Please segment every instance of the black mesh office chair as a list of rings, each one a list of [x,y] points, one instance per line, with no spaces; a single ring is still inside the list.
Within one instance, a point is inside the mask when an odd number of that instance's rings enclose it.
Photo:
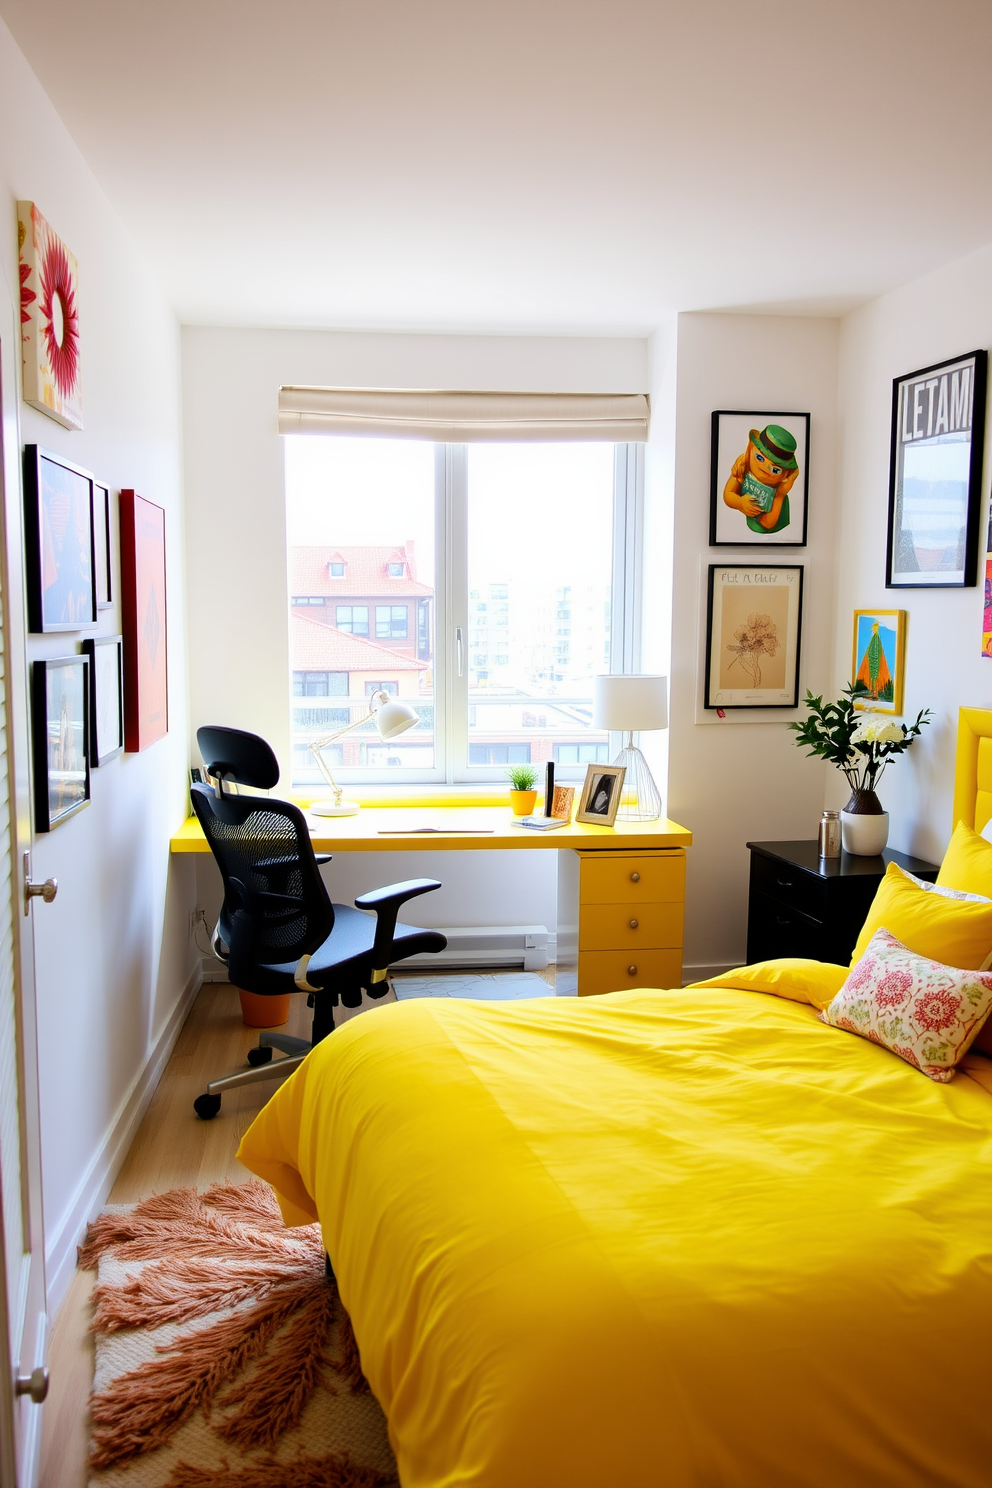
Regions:
[[[225,899],[211,940],[215,954],[227,964],[231,983],[262,996],[295,991],[306,993],[314,1011],[311,1042],[268,1031],[248,1054],[250,1069],[211,1082],[193,1104],[198,1117],[210,1120],[220,1109],[222,1091],[270,1078],[283,1078],[296,1068],[314,1044],[334,1030],[333,1010],[340,1000],[345,1007],[359,1007],[364,989],[374,999],[388,992],[387,966],[412,955],[443,950],[447,942],[441,933],[399,923],[398,912],[404,902],[441,886],[435,879],[414,879],[376,890],[355,899],[356,908],[331,903],[318,868],[330,855],[315,856],[304,814],[291,803],[266,797],[233,794],[225,787],[233,783],[269,790],[278,782],[278,765],[269,746],[255,735],[219,727],[198,729],[197,740],[208,773],[218,785],[193,784],[191,801],[222,875]],[[274,1048],[287,1056],[271,1064]]]

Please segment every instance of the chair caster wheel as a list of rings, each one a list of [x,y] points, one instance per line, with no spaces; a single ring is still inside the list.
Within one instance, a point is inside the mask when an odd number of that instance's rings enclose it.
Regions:
[[[271,1047],[263,1046],[255,1046],[248,1051],[247,1058],[248,1064],[253,1067],[258,1067],[270,1062],[273,1056],[273,1051]]]
[[[221,1107],[221,1096],[204,1093],[196,1098],[194,1102],[194,1111],[201,1120],[211,1120],[217,1115]]]

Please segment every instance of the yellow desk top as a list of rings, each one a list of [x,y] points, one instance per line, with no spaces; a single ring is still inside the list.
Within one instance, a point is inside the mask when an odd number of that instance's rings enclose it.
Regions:
[[[513,825],[514,818],[508,806],[474,805],[443,806],[427,804],[401,807],[366,805],[356,816],[335,818],[308,816],[314,849],[319,852],[434,850],[557,849],[567,848],[633,850],[687,847],[692,843],[692,832],[665,817],[647,822],[618,821],[613,828],[572,822],[566,827],[542,832]],[[170,850],[179,853],[208,853],[209,848],[196,817],[190,816],[171,840]],[[484,827],[484,833],[462,835],[450,829]],[[439,832],[417,833],[415,828],[438,827]]]

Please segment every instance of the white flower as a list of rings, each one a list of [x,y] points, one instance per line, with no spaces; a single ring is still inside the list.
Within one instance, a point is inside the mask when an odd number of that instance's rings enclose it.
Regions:
[[[864,716],[852,736],[851,744],[868,743],[882,744],[902,742],[904,737],[902,728],[889,720],[885,715],[868,713]]]

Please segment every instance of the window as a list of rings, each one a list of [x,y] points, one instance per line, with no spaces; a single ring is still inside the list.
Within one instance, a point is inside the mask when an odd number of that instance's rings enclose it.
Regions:
[[[339,771],[343,780],[467,781],[499,778],[507,763],[556,761],[566,779],[581,780],[587,763],[611,758],[611,740],[593,725],[593,679],[600,671],[637,669],[632,619],[636,611],[638,525],[641,447],[603,442],[445,445],[416,440],[291,433],[284,439],[291,595],[307,588],[307,574],[346,569],[350,603],[328,604],[336,624],[316,623],[299,610],[291,617],[293,788],[320,783],[307,750],[308,740],[332,729],[329,713],[348,713],[353,724],[376,687],[411,704],[420,717],[417,726],[384,743],[371,718],[342,739]],[[346,711],[337,700],[348,693],[356,702]]]
[[[291,606],[319,606],[323,607],[325,603],[324,598],[320,596],[294,596],[291,600]]]
[[[369,611],[368,606],[346,606],[338,605],[336,609],[336,628],[347,633],[367,637],[369,633]]]
[[[345,576],[345,564],[342,562],[332,562],[329,563],[329,572],[331,577],[339,578]]]
[[[387,606],[376,605],[376,638],[406,638],[408,634],[408,614],[406,606]]]

